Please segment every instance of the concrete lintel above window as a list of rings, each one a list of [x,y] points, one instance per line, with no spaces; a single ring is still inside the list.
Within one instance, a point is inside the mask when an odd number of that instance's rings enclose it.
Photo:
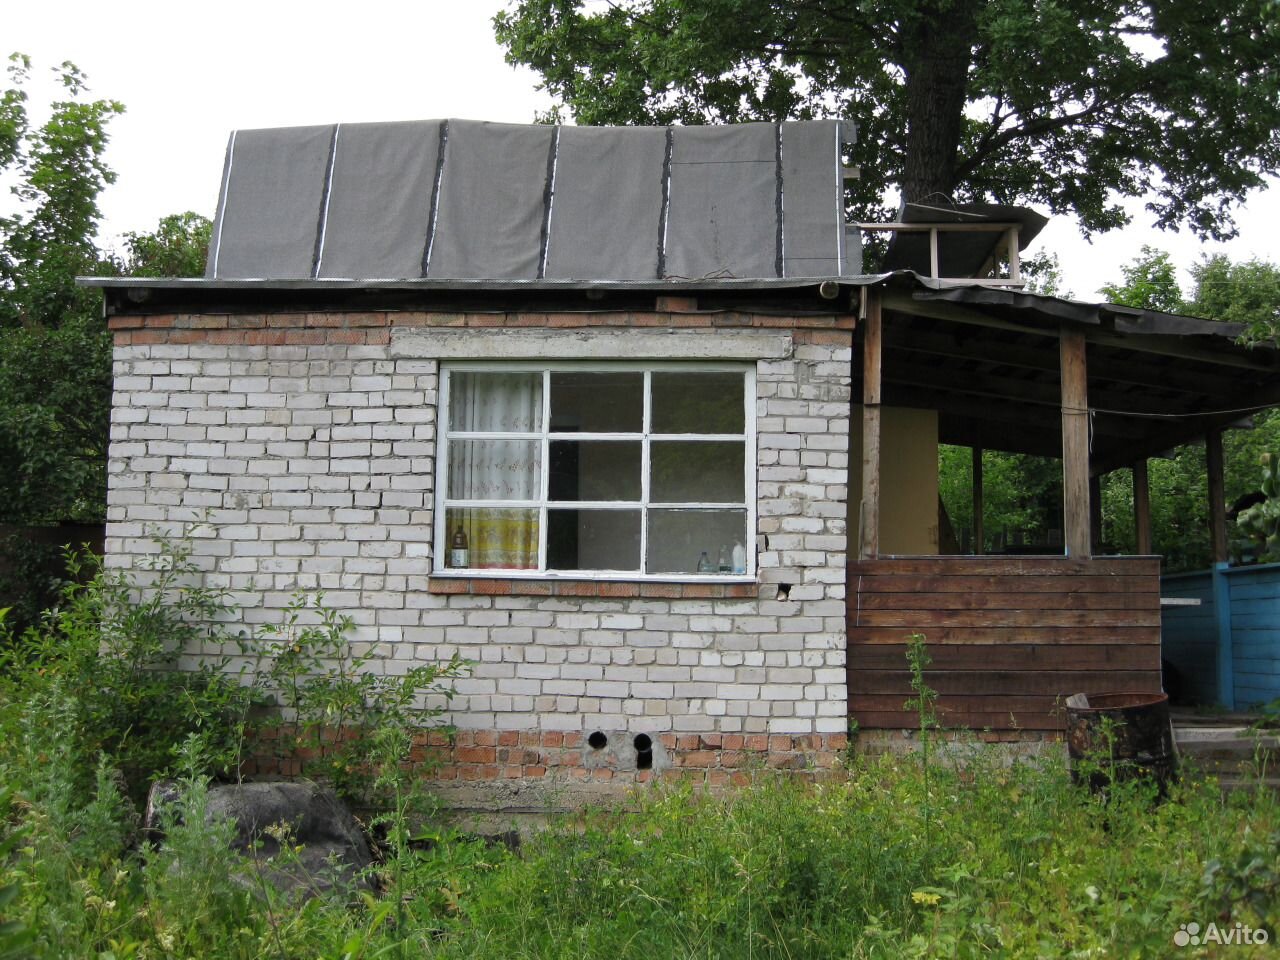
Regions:
[[[519,330],[515,329],[467,330],[393,331],[390,352],[395,359],[438,358],[442,359],[525,360],[559,359],[570,360],[748,360],[784,359],[792,354],[793,344],[791,335],[740,330],[729,333],[694,331],[646,331],[603,327],[584,330]]]

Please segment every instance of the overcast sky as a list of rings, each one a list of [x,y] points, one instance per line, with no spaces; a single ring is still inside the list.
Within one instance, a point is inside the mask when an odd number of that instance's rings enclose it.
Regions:
[[[119,178],[101,197],[104,239],[110,242],[125,231],[149,231],[163,215],[189,210],[213,216],[227,137],[236,128],[452,117],[526,123],[551,100],[535,90],[536,75],[506,66],[489,22],[503,0],[370,0],[342,4],[321,0],[223,0],[210,4],[125,0],[109,5],[85,0],[45,0],[8,6],[3,16],[4,55],[19,50],[34,58],[34,74],[43,82],[51,66],[70,59],[88,74],[93,95],[122,101],[128,111],[111,122],[107,160]],[[1091,299],[1102,282],[1120,279],[1119,265],[1130,262],[1144,242],[1169,249],[1182,268],[1205,251],[1224,249],[1237,260],[1253,256],[1280,262],[1280,187],[1254,197],[1240,215],[1241,237],[1226,247],[1203,248],[1190,235],[1154,232],[1135,202],[1135,227],[1083,242],[1071,220],[1052,221],[1039,244],[1060,254],[1067,286],[1078,298]],[[53,95],[52,86],[31,84],[33,110]]]

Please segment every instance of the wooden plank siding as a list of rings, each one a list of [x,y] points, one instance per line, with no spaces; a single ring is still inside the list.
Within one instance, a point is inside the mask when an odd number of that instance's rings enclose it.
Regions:
[[[927,683],[938,692],[938,712],[943,725],[1004,733],[1058,731],[1063,728],[1061,701],[1074,692],[1160,692],[1160,559],[1153,557],[1074,559],[1053,557],[917,557],[858,561],[849,568],[847,611],[848,652],[847,675],[850,718],[862,729],[902,729],[916,726],[915,716],[902,706],[911,693],[905,651],[910,634],[923,633],[932,663],[926,670]]]

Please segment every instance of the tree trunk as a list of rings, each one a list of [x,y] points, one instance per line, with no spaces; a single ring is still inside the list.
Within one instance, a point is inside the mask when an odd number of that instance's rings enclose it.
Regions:
[[[939,0],[924,6],[913,22],[904,23],[903,35],[907,123],[902,191],[904,202],[925,202],[951,198],[967,94],[968,71],[977,30],[978,0]]]

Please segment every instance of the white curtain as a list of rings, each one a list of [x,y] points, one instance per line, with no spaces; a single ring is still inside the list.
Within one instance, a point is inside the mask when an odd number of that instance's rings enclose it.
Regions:
[[[450,439],[447,498],[454,500],[540,500],[540,440],[500,438]],[[454,372],[450,381],[450,430],[486,433],[524,433],[540,431],[542,412],[542,374],[537,372]],[[492,569],[535,569],[538,561],[538,508],[472,508],[452,508],[446,520],[447,536],[451,538],[459,525],[467,535],[470,567]]]

